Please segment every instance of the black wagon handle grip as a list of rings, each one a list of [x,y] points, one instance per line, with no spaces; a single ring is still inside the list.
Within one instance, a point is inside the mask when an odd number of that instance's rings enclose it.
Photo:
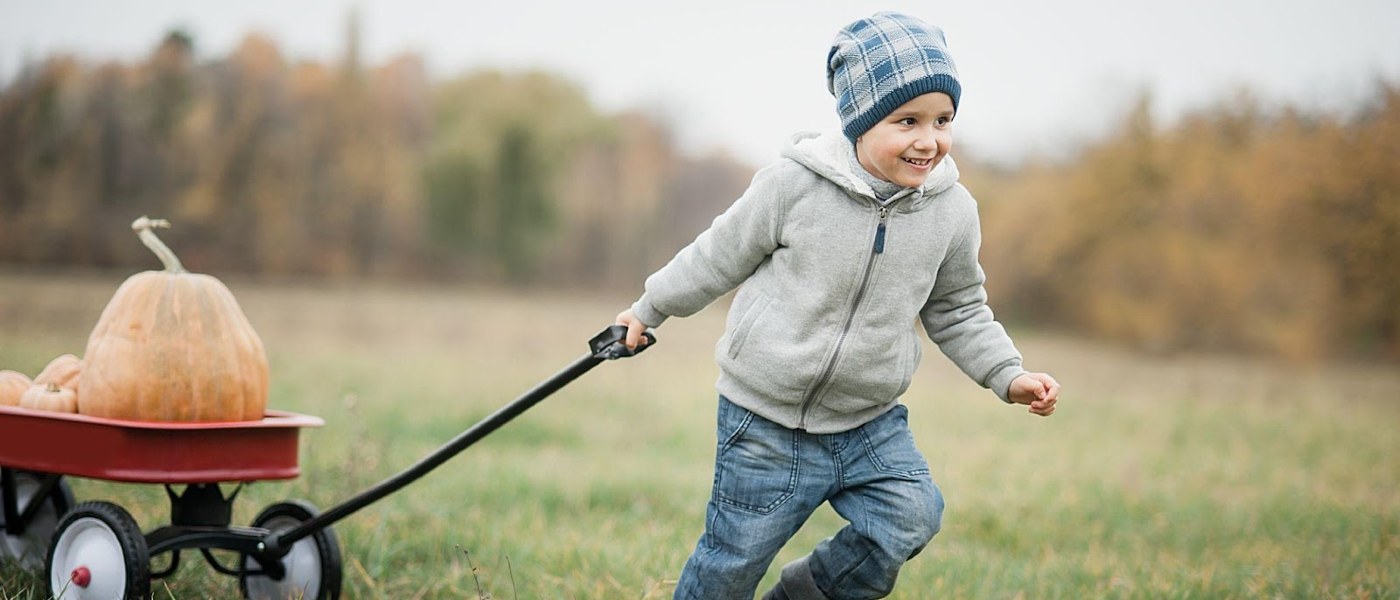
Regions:
[[[644,343],[640,344],[634,349],[629,349],[625,344],[625,340],[628,329],[625,325],[613,324],[592,338],[589,342],[590,351],[595,358],[611,360],[633,356],[642,352],[656,343],[656,338],[652,330],[648,329],[643,334],[646,339]]]

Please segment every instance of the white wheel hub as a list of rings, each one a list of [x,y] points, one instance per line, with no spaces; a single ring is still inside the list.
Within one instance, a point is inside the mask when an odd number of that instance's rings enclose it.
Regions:
[[[51,565],[51,589],[56,591],[57,600],[120,600],[127,589],[127,574],[122,546],[113,530],[102,520],[90,517],[74,520],[55,543]]]
[[[315,541],[309,536],[294,543],[290,551],[281,560],[285,570],[285,577],[279,581],[266,576],[249,577],[246,582],[246,587],[249,598],[258,599],[279,600],[301,598],[315,598],[321,589],[322,560]],[[292,517],[281,516],[269,520],[262,526],[273,531],[286,531],[300,525],[301,521]],[[245,568],[257,570],[260,566],[252,557],[245,559]]]

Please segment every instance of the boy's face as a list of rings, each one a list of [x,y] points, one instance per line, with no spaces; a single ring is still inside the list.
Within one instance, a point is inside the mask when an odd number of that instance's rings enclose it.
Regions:
[[[856,140],[856,153],[860,163],[868,172],[882,180],[894,183],[904,187],[919,187],[951,148],[954,109],[950,96],[939,91],[918,96],[897,108]]]

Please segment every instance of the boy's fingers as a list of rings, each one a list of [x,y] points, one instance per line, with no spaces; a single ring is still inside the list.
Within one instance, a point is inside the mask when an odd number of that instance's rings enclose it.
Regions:
[[[1030,412],[1040,416],[1049,416],[1054,412],[1060,389],[1058,382],[1048,374],[1040,373],[1033,373],[1030,378],[1035,383],[1031,392],[1033,399],[1029,402]]]
[[[642,335],[645,329],[645,325],[635,319],[627,323],[628,329],[625,344],[629,349],[635,349],[643,339]]]
[[[1054,412],[1057,401],[1053,396],[1046,392],[1044,396],[1039,399],[1032,401],[1029,406],[1030,411],[1035,414],[1042,416],[1048,416]]]
[[[615,324],[626,326],[627,330],[623,340],[624,345],[629,349],[635,349],[641,340],[645,329],[645,325],[633,315],[630,308],[618,314],[615,320]]]

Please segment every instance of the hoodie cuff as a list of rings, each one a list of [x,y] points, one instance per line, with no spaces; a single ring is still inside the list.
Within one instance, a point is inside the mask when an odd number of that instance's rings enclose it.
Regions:
[[[1009,398],[1009,386],[1018,376],[1028,373],[1018,361],[1008,363],[998,369],[987,379],[986,386],[990,389],[1004,402],[1008,404],[1014,404]]]
[[[668,317],[668,315],[661,313],[654,308],[644,295],[633,304],[631,308],[633,315],[637,317],[642,323],[651,328],[659,327]]]

